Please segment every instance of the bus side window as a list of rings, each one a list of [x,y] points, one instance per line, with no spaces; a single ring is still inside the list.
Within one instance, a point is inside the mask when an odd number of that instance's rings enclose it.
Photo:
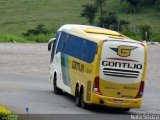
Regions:
[[[51,58],[51,63],[53,61],[54,57],[55,49],[57,41],[57,39],[55,39],[52,45]]]

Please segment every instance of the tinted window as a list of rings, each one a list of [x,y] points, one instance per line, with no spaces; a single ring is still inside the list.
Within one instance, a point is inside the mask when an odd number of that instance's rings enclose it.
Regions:
[[[93,42],[79,37],[65,33],[66,32],[62,32],[61,35],[58,45],[57,50],[57,52],[62,52],[77,58],[83,61],[90,63],[94,60],[95,52],[96,54],[97,44]]]

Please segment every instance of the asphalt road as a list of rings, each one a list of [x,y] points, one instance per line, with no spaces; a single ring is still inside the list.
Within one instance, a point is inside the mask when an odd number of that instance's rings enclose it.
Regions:
[[[15,113],[20,114],[26,114],[26,108],[29,108],[29,120],[35,119],[44,120],[48,120],[54,117],[55,118],[63,119],[64,117],[66,120],[73,119],[86,119],[84,118],[90,119],[90,118],[94,120],[99,119],[110,119],[117,120],[115,119],[124,120],[131,119],[131,114],[160,114],[160,70],[160,45],[149,45],[148,67],[147,72],[147,78],[145,86],[145,90],[143,104],[141,109],[133,109],[127,113],[118,112],[113,110],[112,111],[105,108],[99,107],[94,107],[88,110],[85,110],[81,108],[76,107],[73,97],[65,93],[62,95],[55,95],[52,91],[52,86],[48,80],[48,72],[50,57],[50,52],[47,51],[47,44],[22,44],[0,43],[0,105],[3,105],[7,107]]]

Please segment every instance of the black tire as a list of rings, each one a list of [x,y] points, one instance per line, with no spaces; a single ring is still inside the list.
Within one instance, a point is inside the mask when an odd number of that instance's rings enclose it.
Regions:
[[[81,106],[83,109],[87,109],[88,108],[88,104],[84,102],[84,92],[82,90],[80,95],[81,97],[80,96],[81,101],[80,99],[81,105]]]
[[[76,105],[77,107],[81,107],[81,103],[80,92],[79,93],[78,87],[76,87],[75,94],[75,99]]]
[[[57,87],[57,79],[56,75],[54,76],[53,85],[54,93],[56,94],[60,94],[58,95],[62,94],[62,90],[61,89]]]
[[[129,112],[130,108],[123,108],[122,111],[127,112]]]

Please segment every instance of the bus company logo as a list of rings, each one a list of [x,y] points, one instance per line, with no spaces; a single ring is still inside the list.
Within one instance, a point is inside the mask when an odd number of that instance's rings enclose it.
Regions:
[[[116,52],[117,52],[117,56],[118,55],[121,57],[126,57],[130,56],[132,50],[136,49],[138,47],[133,46],[129,46],[121,45],[116,48],[109,48],[111,49]]]

